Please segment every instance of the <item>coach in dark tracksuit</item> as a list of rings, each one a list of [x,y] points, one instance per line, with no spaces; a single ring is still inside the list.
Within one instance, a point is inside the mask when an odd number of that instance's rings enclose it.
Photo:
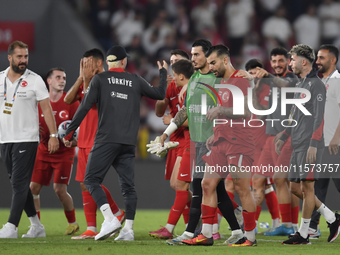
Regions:
[[[293,47],[290,52],[291,56],[291,61],[290,65],[293,71],[296,75],[300,75],[301,81],[295,86],[303,89],[307,92],[295,92],[295,98],[303,99],[310,94],[311,98],[302,106],[312,115],[307,115],[300,110],[297,106],[293,106],[290,115],[292,122],[292,127],[286,128],[276,144],[276,151],[280,153],[283,144],[291,134],[291,143],[294,150],[293,151],[290,162],[289,177],[291,192],[303,200],[302,215],[300,229],[282,244],[309,244],[309,239],[308,230],[312,213],[314,208],[325,217],[329,225],[330,233],[328,241],[331,242],[337,239],[340,219],[339,214],[335,214],[318,199],[314,193],[314,181],[318,180],[321,161],[324,147],[323,126],[323,119],[326,97],[326,90],[324,85],[318,77],[316,71],[312,69],[312,64],[315,59],[314,50],[309,46],[300,44]]]
[[[140,119],[140,100],[144,96],[157,100],[161,100],[165,97],[167,85],[166,79],[167,75],[167,65],[164,61],[164,68],[159,62],[160,76],[160,83],[159,87],[154,87],[138,75],[128,73],[124,71],[127,61],[127,54],[124,48],[118,46],[114,46],[107,52],[107,62],[110,69],[108,71],[95,75],[91,81],[88,90],[67,131],[66,140],[70,140],[73,132],[78,127],[95,102],[97,104],[98,114],[98,126],[93,148],[89,154],[84,183],[102,212],[105,219],[100,233],[96,236],[96,240],[100,240],[104,239],[121,227],[119,221],[117,224],[116,218],[112,213],[105,194],[100,185],[111,165],[115,168],[119,176],[119,180],[125,204],[126,212],[126,222],[125,226],[117,240],[134,240],[132,227],[136,209],[137,198],[134,183],[134,165],[135,149]]]

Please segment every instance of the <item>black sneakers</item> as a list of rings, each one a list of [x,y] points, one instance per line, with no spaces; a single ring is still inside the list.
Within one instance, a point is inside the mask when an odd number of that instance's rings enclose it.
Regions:
[[[312,244],[309,241],[309,236],[308,234],[307,238],[303,238],[300,234],[301,233],[297,232],[293,235],[290,235],[288,240],[282,242],[282,244],[287,245],[297,245],[308,244]]]
[[[328,238],[328,242],[332,242],[338,237],[340,230],[340,215],[337,213],[335,213],[336,220],[331,224],[328,223],[328,227],[330,232],[330,234]]]

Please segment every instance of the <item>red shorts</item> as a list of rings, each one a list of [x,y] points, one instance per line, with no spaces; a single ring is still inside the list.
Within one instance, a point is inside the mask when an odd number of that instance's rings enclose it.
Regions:
[[[78,156],[77,171],[75,179],[76,181],[83,182],[84,180],[86,168],[87,163],[89,154],[90,153],[92,148],[79,148],[78,152]]]
[[[215,172],[219,174],[222,178],[226,178],[229,172],[233,171],[232,167],[227,166],[233,165],[240,168],[242,167],[245,171],[251,171],[251,167],[254,159],[250,156],[235,152],[231,153],[233,145],[226,141],[221,141],[211,148],[213,149],[201,158],[211,167],[215,167]]]
[[[49,186],[51,182],[52,178],[52,174],[54,173],[53,179],[53,183],[57,183],[64,184],[68,185],[69,183],[72,171],[73,163],[73,159],[71,162],[70,160],[59,162],[50,162],[38,160],[36,160],[31,180],[33,182],[35,182],[45,186]]]
[[[292,146],[291,145],[291,137],[289,137],[285,143],[282,148],[281,153],[278,158],[275,165],[281,167],[282,164],[283,168],[285,166],[289,167],[290,165],[290,161],[293,150]]]
[[[190,149],[185,149],[183,153],[182,160],[181,158],[180,166],[177,178],[179,180],[187,182],[191,182],[192,180],[192,170],[194,166],[194,162],[190,162],[191,160],[190,153]]]
[[[259,159],[261,155],[263,148],[264,147],[255,147],[254,158],[253,166],[258,166]]]
[[[185,143],[184,141],[184,137],[183,139],[177,140],[175,140],[179,142],[179,144],[176,148],[168,150],[167,157],[167,159],[165,167],[165,178],[166,180],[170,180],[173,170],[176,160],[178,156],[182,157],[183,152]]]
[[[281,151],[280,155],[277,154],[275,150],[275,146],[274,142],[275,136],[269,136],[267,139],[258,162],[258,165],[261,165],[262,170],[261,174],[268,177],[273,177],[273,176],[275,172],[275,166],[279,166],[281,165],[285,166],[289,166],[291,156],[293,149],[291,145],[291,138],[288,139],[285,143]]]

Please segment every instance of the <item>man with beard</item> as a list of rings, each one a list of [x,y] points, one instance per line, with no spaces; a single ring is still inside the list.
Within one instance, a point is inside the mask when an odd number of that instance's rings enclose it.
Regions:
[[[39,127],[38,104],[39,103],[49,131],[48,150],[51,155],[59,149],[58,133],[49,100],[49,95],[45,84],[42,78],[27,68],[28,60],[28,46],[24,43],[19,41],[15,41],[9,45],[8,52],[9,67],[0,73],[0,146],[2,158],[6,166],[13,192],[9,219],[0,231],[0,238],[18,238],[18,232],[17,227],[24,209],[31,223],[28,233],[21,236],[25,238],[46,237],[44,226],[41,224],[35,209],[33,198],[29,185],[31,180],[37,149],[39,138]]]
[[[316,63],[319,69],[319,74],[320,72],[323,76],[322,82],[326,85],[326,98],[327,98],[325,106],[324,123],[324,132],[325,146],[322,158],[322,164],[327,166],[327,172],[331,172],[333,167],[340,162],[339,154],[340,136],[340,125],[339,121],[340,111],[340,75],[336,67],[338,60],[339,52],[338,48],[333,45],[322,45],[318,52]],[[319,179],[314,185],[315,193],[319,200],[324,203],[326,198],[330,177],[332,179],[338,191],[340,192],[340,180],[337,175],[335,179],[334,175],[326,175]],[[318,227],[320,217],[320,213],[314,210],[312,216],[309,232],[310,239],[320,238],[321,233]]]
[[[183,234],[174,239],[168,241],[167,244],[180,244],[185,240],[193,239],[195,230],[201,215],[202,194],[203,194],[201,183],[204,176],[204,171],[195,171],[198,169],[204,169],[205,164],[202,158],[208,151],[206,144],[207,139],[213,134],[213,125],[200,110],[201,108],[201,97],[212,92],[211,87],[215,87],[215,75],[211,72],[205,55],[212,46],[210,42],[203,39],[199,39],[194,42],[191,50],[193,66],[197,71],[192,75],[189,81],[185,100],[182,107],[160,138],[162,146],[165,140],[188,119],[190,138],[195,144],[196,159],[192,183],[192,197],[188,224]],[[228,222],[232,231],[232,236],[224,242],[226,245],[235,243],[244,237],[234,214],[229,212],[233,212],[233,205],[224,187],[224,181],[220,181],[217,186],[218,194],[219,208],[222,214]],[[216,98],[206,96],[207,110],[215,106],[214,101]],[[211,238],[206,241],[195,243],[201,245],[211,245]],[[206,92],[207,88],[211,90]]]
[[[299,75],[301,79],[296,86],[307,91],[305,92],[295,92],[294,99],[302,99],[309,96],[310,98],[303,106],[311,115],[306,115],[300,108],[295,105],[292,106],[289,116],[291,126],[286,128],[275,145],[276,152],[280,155],[285,142],[291,135],[291,144],[294,150],[291,157],[289,173],[290,191],[303,201],[301,224],[298,232],[293,235],[289,235],[289,239],[281,243],[283,244],[294,245],[310,244],[309,239],[308,230],[313,209],[315,209],[324,216],[329,226],[330,234],[328,238],[328,242],[332,242],[339,236],[340,219],[340,215],[333,212],[327,207],[315,196],[314,189],[314,182],[318,180],[321,166],[321,160],[324,148],[323,126],[324,122],[324,113],[326,97],[326,90],[324,85],[318,77],[316,70],[313,70],[312,65],[315,59],[314,50],[309,46],[300,44],[295,46],[290,50],[291,58],[291,65],[294,74]]]

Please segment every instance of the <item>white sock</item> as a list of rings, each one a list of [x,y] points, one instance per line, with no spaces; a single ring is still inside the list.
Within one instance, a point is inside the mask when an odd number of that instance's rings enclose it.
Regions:
[[[250,231],[245,231],[245,236],[249,241],[254,242],[255,240],[255,229],[254,229]]]
[[[133,230],[133,228],[134,220],[132,220],[126,219],[125,223],[124,228],[123,228],[126,233],[128,230]]]
[[[13,224],[9,222],[7,222],[6,225],[8,227],[11,229],[16,230],[16,226]]]
[[[194,233],[188,232],[189,231],[184,231],[184,233],[183,234],[191,238],[195,237],[194,236]]]
[[[87,230],[94,231],[92,232],[97,233],[97,228],[92,226],[91,227],[87,227]]]
[[[298,231],[299,227],[299,224],[292,224],[292,226],[294,229],[294,231]]]
[[[202,226],[202,233],[205,237],[210,238],[212,237],[212,224],[207,224],[203,223]]]
[[[173,232],[175,225],[169,224],[167,223],[165,227],[170,233],[174,233]]]
[[[282,222],[282,223],[285,227],[290,228],[292,227],[292,223],[290,222]]]
[[[213,224],[212,231],[213,234],[215,234],[219,232],[219,224],[217,223],[215,224]]]
[[[280,218],[276,218],[278,219],[272,219],[272,227],[276,228],[280,226]]]
[[[31,223],[31,225],[37,225],[41,226],[42,225],[37,214],[35,216],[29,217],[29,219]]]
[[[105,220],[109,222],[111,222],[114,218],[114,216],[112,212],[109,204],[107,203],[105,204],[103,204],[100,208],[101,211],[103,215]]]
[[[121,215],[122,213],[121,209],[120,211],[119,209],[118,212],[113,215],[116,216],[116,217]]]
[[[307,238],[308,234],[308,230],[311,219],[307,219],[301,218],[301,223],[299,231],[298,231],[303,238]]]
[[[233,230],[232,232],[232,236],[236,235],[243,234],[242,230],[240,229],[236,229],[238,230]]]
[[[322,204],[317,210],[326,220],[328,223],[332,224],[336,219],[335,214],[326,206],[322,203]]]
[[[189,223],[185,224],[185,225],[187,229],[188,224]]]

